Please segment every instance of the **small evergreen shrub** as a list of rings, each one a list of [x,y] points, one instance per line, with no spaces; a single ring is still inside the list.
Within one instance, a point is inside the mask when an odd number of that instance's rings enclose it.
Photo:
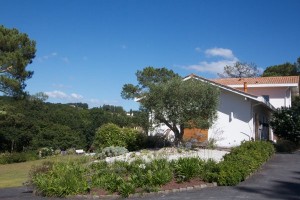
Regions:
[[[41,148],[38,150],[39,154],[40,157],[43,158],[47,157],[48,156],[52,156],[54,152],[52,148],[46,147],[42,147],[44,148]]]
[[[219,164],[215,161],[211,159],[210,159],[205,162],[204,162],[201,174],[200,173],[200,178],[205,181],[208,182],[215,182],[217,179],[219,171],[220,171]]]
[[[113,157],[121,155],[128,153],[128,150],[124,147],[115,146],[111,146],[109,147],[105,147],[97,156],[98,159],[103,159],[107,157]]]
[[[199,177],[203,169],[204,163],[205,162],[198,158],[179,158],[178,160],[173,162],[173,166],[176,180],[179,182],[184,182],[189,181],[193,178]]]
[[[86,169],[80,165],[76,163],[55,163],[48,169],[46,164],[41,168],[37,168],[32,175],[32,183],[36,188],[38,193],[42,195],[50,197],[54,196],[59,197],[64,197],[68,195],[72,195],[82,193],[86,193],[89,188],[88,183],[86,177]]]
[[[259,168],[263,163],[269,159],[271,155],[275,153],[272,143],[263,141],[257,141],[253,142],[251,141],[242,143],[239,147],[232,149],[231,153],[224,156],[224,160],[219,163],[218,175],[215,181],[217,181],[219,185],[235,185],[244,180],[248,176]]]

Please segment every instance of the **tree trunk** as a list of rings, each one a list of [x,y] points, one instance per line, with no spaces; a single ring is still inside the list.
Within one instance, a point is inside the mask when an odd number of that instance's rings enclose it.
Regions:
[[[11,143],[11,154],[13,152],[14,148],[14,140],[12,140]]]

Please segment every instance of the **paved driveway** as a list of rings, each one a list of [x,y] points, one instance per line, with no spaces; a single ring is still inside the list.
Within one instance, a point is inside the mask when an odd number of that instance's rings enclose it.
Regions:
[[[206,188],[201,190],[197,190],[174,193],[166,195],[156,195],[148,197],[138,198],[130,198],[130,200],[136,199],[149,200],[197,200],[201,199],[224,200],[238,200],[242,199],[260,200],[272,199],[291,200],[300,200],[300,150],[292,154],[276,154],[269,162],[264,165],[260,171],[245,181],[234,187],[220,187]],[[7,200],[29,199],[38,200],[55,199],[53,198],[45,198],[33,196],[33,193],[26,193],[26,189],[22,187],[18,188],[0,189],[0,199]]]

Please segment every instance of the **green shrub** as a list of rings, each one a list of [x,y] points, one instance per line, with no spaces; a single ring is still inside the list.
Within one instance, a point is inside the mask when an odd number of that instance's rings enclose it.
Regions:
[[[80,193],[84,193],[88,191],[89,187],[87,182],[86,173],[86,169],[80,165],[76,163],[56,163],[47,169],[47,165],[43,167],[37,169],[35,173],[32,174],[32,179],[31,181],[36,188],[38,193],[42,195],[52,197],[50,196],[64,197],[68,195],[72,195]]]
[[[0,164],[6,164],[17,163],[29,161],[36,160],[39,158],[36,152],[32,151],[28,151],[30,152],[20,152],[8,153],[4,153],[0,155]]]
[[[173,166],[174,167],[175,177],[178,182],[182,182],[189,181],[193,178],[199,177],[199,176],[202,172],[204,164],[204,163],[205,162],[198,158],[180,158],[176,161],[174,161]]]
[[[274,146],[269,142],[261,141],[257,141],[253,142],[249,141],[243,143],[238,147],[232,149],[231,153],[224,156],[224,160],[221,162],[219,164],[218,174],[217,181],[219,185],[235,185],[244,180],[248,176],[256,170],[266,161],[267,161],[274,152]]]
[[[211,159],[210,159],[203,163],[202,173],[200,174],[200,178],[202,178],[202,180],[209,182],[216,182],[218,178],[218,174],[220,170],[219,166],[217,162]]]
[[[52,156],[54,152],[52,148],[46,147],[42,147],[44,148],[41,148],[38,150],[39,154],[40,157],[43,158],[47,157],[48,156]]]
[[[113,146],[109,146],[111,147],[106,147],[101,151],[103,152],[101,152],[103,156],[108,157],[113,157],[121,155],[128,153],[128,151],[125,147]]]
[[[126,147],[126,138],[124,134],[122,133],[122,129],[116,125],[111,123],[101,126],[96,132],[96,133],[93,146],[97,149],[102,149],[106,147],[113,146],[119,146]]]
[[[76,153],[76,149],[74,148],[68,148],[66,151],[68,155],[75,155]]]
[[[147,135],[143,133],[138,132],[138,131],[131,128],[125,128],[122,130],[125,135],[126,135],[126,146],[129,151],[136,151],[145,148],[145,146],[147,142]]]

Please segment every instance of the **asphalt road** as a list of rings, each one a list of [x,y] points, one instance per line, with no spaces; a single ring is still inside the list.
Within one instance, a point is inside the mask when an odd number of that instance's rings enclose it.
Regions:
[[[292,154],[277,154],[262,167],[262,169],[245,181],[234,187],[219,187],[207,188],[199,190],[186,191],[168,194],[160,194],[139,198],[128,198],[131,200],[137,199],[148,200],[197,200],[201,199],[224,200],[265,200],[270,199],[293,200],[300,200],[300,150]],[[24,187],[12,188],[0,189],[0,200],[32,200],[56,200],[60,198],[48,198],[38,197],[29,192]]]

